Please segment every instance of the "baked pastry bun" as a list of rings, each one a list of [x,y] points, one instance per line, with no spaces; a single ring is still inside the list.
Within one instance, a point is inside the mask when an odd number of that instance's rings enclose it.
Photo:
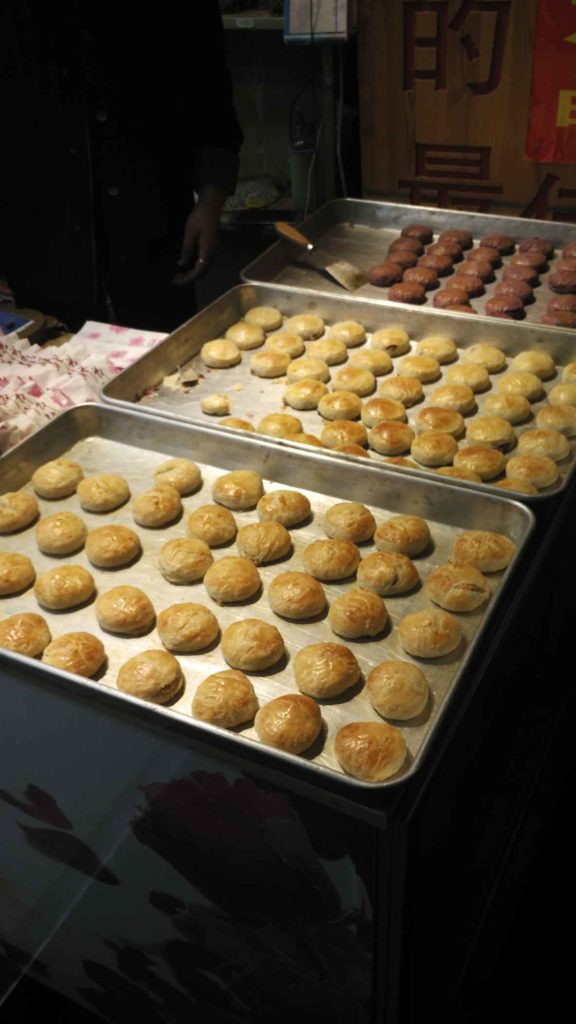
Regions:
[[[354,574],[360,561],[360,554],[355,544],[347,540],[316,540],[307,546],[303,553],[303,560],[306,570],[315,578],[326,581],[345,579]]]
[[[77,492],[82,508],[89,511],[102,513],[116,509],[125,503],[130,498],[130,491],[126,480],[120,475],[107,473],[83,479],[78,483]]]
[[[570,362],[564,366],[561,376],[563,381],[568,382],[576,382],[576,362]],[[575,304],[576,307],[576,301]]]
[[[369,369],[365,369],[351,365],[336,371],[333,375],[332,382],[333,387],[337,390],[350,392],[360,397],[365,397],[373,393],[376,387],[376,379],[373,373]]]
[[[228,556],[213,563],[206,572],[204,578],[204,584],[208,593],[213,600],[220,604],[244,601],[254,596],[261,589],[261,582],[259,574],[254,564],[250,559],[236,556]]]
[[[193,653],[207,647],[215,641],[219,633],[219,626],[218,621],[212,612],[205,605],[189,602],[184,602],[170,606],[159,613],[157,621],[158,634],[162,643],[168,650],[180,653]]]
[[[41,605],[51,610],[63,610],[75,607],[91,599],[95,592],[95,583],[91,574],[80,565],[62,565],[49,570],[41,574],[37,577],[34,589],[35,595]]]
[[[367,507],[357,502],[339,502],[329,508],[325,514],[323,524],[326,535],[332,539],[347,540],[357,544],[372,539],[376,525],[374,517]]]
[[[323,382],[311,379],[304,379],[292,383],[287,386],[283,397],[284,403],[297,410],[309,410],[318,408],[319,402],[324,396],[328,394],[328,388]]]
[[[503,490],[516,492],[528,495],[536,495],[538,492],[537,488],[531,483],[519,480],[505,479],[496,483],[495,486]]]
[[[363,348],[351,354],[350,361],[350,366],[370,371],[375,377],[384,375],[392,371],[393,367],[392,361],[389,355],[386,351],[372,348]]]
[[[414,432],[407,424],[402,422],[381,420],[368,432],[368,442],[371,449],[383,455],[398,455],[408,451],[415,437]]]
[[[269,521],[277,522],[289,529],[299,524],[308,518],[311,513],[311,507],[309,499],[299,491],[279,490],[267,493],[261,497],[257,504],[257,512],[260,520],[264,522]]]
[[[309,356],[305,356],[291,361],[286,371],[289,382],[305,379],[315,379],[325,383],[330,380],[330,371],[328,366],[323,360]]]
[[[372,335],[371,344],[373,348],[385,351],[393,358],[397,356],[403,355],[409,351],[410,347],[410,338],[408,333],[403,327],[396,325],[389,326],[378,330]]]
[[[180,495],[189,495],[198,489],[202,482],[201,472],[198,466],[190,460],[183,458],[175,458],[166,461],[157,467],[154,473],[154,478],[156,485],[168,484],[176,488]]]
[[[11,595],[22,591],[33,583],[36,575],[33,564],[29,558],[21,553],[6,551],[0,551],[0,596]]]
[[[407,750],[405,741],[399,729],[384,722],[351,722],[338,730],[335,738],[334,747],[337,760],[346,773],[364,782],[378,783],[384,781],[397,773],[402,767],[406,759]]]
[[[253,433],[255,429],[251,422],[242,418],[236,417],[230,417],[221,420],[219,425],[235,429],[242,429]]]
[[[324,337],[317,341],[313,341],[309,343],[306,350],[308,355],[321,360],[329,366],[341,364],[347,360],[348,356],[348,351],[344,343],[333,337]]]
[[[65,459],[55,459],[39,467],[32,476],[32,484],[37,494],[44,498],[52,499],[63,498],[75,493],[79,482],[83,477],[82,468],[75,462]]]
[[[363,446],[367,445],[368,441],[368,435],[366,429],[362,424],[343,419],[337,419],[328,423],[323,427],[320,437],[322,442],[326,447],[335,448],[345,444],[357,444]]]
[[[225,336],[226,340],[233,342],[240,351],[252,350],[263,345],[265,340],[265,333],[261,326],[256,324],[243,321],[239,321],[227,330]]]
[[[516,546],[511,540],[504,535],[493,531],[471,530],[462,534],[455,543],[454,552],[457,562],[470,564],[482,572],[497,572],[506,568],[515,552]]]
[[[498,380],[498,390],[501,392],[518,394],[522,395],[531,402],[538,400],[542,396],[543,390],[541,378],[530,372],[516,370],[505,374]]]
[[[548,392],[548,400],[551,405],[563,405],[576,406],[576,383],[568,381],[557,385]]]
[[[66,555],[76,551],[83,547],[87,533],[86,525],[80,517],[71,512],[55,512],[41,519],[35,529],[36,544],[43,553],[51,555]]]
[[[511,424],[515,424],[524,420],[531,414],[531,408],[528,399],[519,394],[503,392],[505,393],[496,393],[489,396],[483,401],[482,411],[489,416],[495,416],[505,420]]]
[[[420,356],[432,356],[439,364],[445,364],[453,361],[457,358],[458,354],[457,346],[451,338],[441,335],[430,335],[418,342],[416,346],[416,353]]]
[[[366,339],[366,332],[364,327],[356,321],[349,320],[334,323],[329,329],[329,336],[342,342],[348,348],[355,347],[363,344]]]
[[[378,395],[383,398],[388,398],[400,402],[406,407],[410,407],[423,399],[424,395],[422,384],[420,380],[414,377],[408,377],[394,376],[381,381],[378,388]]]
[[[39,508],[36,498],[27,492],[20,491],[18,492],[8,492],[0,495],[0,534],[8,534],[24,528],[29,525],[38,516]]]
[[[464,362],[480,366],[487,370],[488,373],[497,373],[504,369],[506,365],[506,358],[503,352],[495,346],[485,343],[478,343],[462,350],[461,357]]]
[[[407,720],[420,715],[428,704],[430,691],[426,677],[419,667],[409,662],[401,661],[382,661],[370,673],[367,680],[367,695],[377,712],[384,717],[399,720]]]
[[[98,596],[95,607],[96,617],[101,628],[109,632],[137,636],[145,633],[153,626],[155,618],[155,611],[149,598],[141,589],[131,586],[118,586]]]
[[[300,620],[312,618],[323,613],[326,607],[326,596],[320,583],[310,574],[303,572],[285,572],[276,577],[271,581],[268,592],[268,598],[270,606],[275,613],[285,618],[293,620]]]
[[[229,396],[224,393],[213,393],[202,398],[200,404],[202,412],[208,415],[215,416],[226,416],[230,413],[231,403]]]
[[[182,503],[180,495],[176,488],[167,484],[162,484],[143,493],[134,499],[132,506],[132,512],[135,522],[140,525],[151,528],[156,528],[164,526],[174,521],[182,512]]]
[[[320,700],[328,699],[336,697],[357,684],[361,677],[361,671],[357,660],[349,648],[341,644],[331,643],[315,643],[299,650],[293,661],[294,676],[299,689],[305,694]]]
[[[372,398],[363,405],[361,413],[361,418],[364,425],[368,427],[375,427],[380,421],[406,422],[407,417],[405,407],[399,402],[392,399],[378,398]]]
[[[250,560],[256,565],[266,564],[283,558],[290,553],[292,546],[291,538],[287,528],[277,521],[265,521],[242,526],[237,535],[237,546],[241,556]]]
[[[446,476],[450,478],[466,480],[477,483],[481,482],[481,478],[477,473],[465,468],[453,466],[439,467],[436,471],[439,475]]]
[[[484,481],[491,480],[505,470],[506,461],[502,452],[495,448],[490,448],[484,445],[476,445],[460,449],[454,457],[454,466],[459,469],[466,469],[475,473]]]
[[[458,437],[465,431],[465,423],[461,414],[453,410],[432,405],[420,410],[416,417],[415,424],[418,433],[423,433],[429,431],[442,432],[440,433],[449,434],[454,437]]]
[[[171,583],[178,585],[186,585],[202,579],[213,562],[213,558],[208,544],[197,538],[178,538],[169,541],[163,545],[159,557],[159,566],[162,576]]]
[[[256,429],[258,433],[262,433],[269,436],[285,438],[303,431],[303,426],[302,421],[298,418],[289,414],[281,413],[273,413],[262,418],[259,422]]]
[[[253,685],[244,673],[233,669],[225,669],[210,675],[200,683],[195,692],[192,704],[192,712],[195,718],[223,728],[230,729],[252,720],[258,711],[259,704]]]
[[[274,331],[281,327],[283,319],[282,314],[277,308],[269,306],[256,306],[245,312],[245,321],[249,323],[257,325],[267,332]]]
[[[362,403],[359,396],[347,390],[336,390],[321,397],[318,403],[318,413],[324,418],[332,421],[339,420],[355,420],[360,416],[362,409]]]
[[[571,453],[570,444],[564,434],[556,429],[540,429],[525,430],[520,436],[518,443],[518,451],[520,455],[543,455],[557,462],[569,457]]]
[[[130,528],[120,524],[112,524],[97,528],[89,532],[86,539],[86,552],[91,564],[101,568],[114,568],[121,567],[131,562],[140,554],[142,549],[140,539],[136,533]]]
[[[51,640],[51,634],[45,619],[36,613],[19,613],[7,617],[0,622],[0,648],[29,657],[36,657],[42,653]]]
[[[358,639],[362,637],[372,637],[382,633],[388,621],[388,613],[384,602],[380,596],[367,590],[357,588],[346,592],[335,599],[330,608],[328,615],[328,621],[333,631],[338,635],[347,639]]]
[[[237,344],[233,341],[227,338],[215,339],[205,343],[201,349],[200,356],[205,365],[214,368],[227,368],[238,364],[242,360],[241,352]]]
[[[435,380],[440,376],[440,366],[438,360],[432,356],[426,355],[409,355],[400,360],[397,369],[398,374],[402,377],[414,377],[424,384]]]
[[[99,638],[87,632],[71,632],[62,635],[51,641],[44,650],[42,657],[42,662],[61,671],[65,671],[89,678],[93,677],[102,667],[106,659],[106,654],[104,646]]]
[[[510,449],[515,443],[515,432],[507,419],[495,415],[491,416],[478,416],[467,425],[466,432],[466,440],[474,445],[480,444],[506,451]]]
[[[565,405],[544,405],[538,411],[536,415],[536,420],[537,426],[541,429],[553,429],[561,432],[567,437],[574,437],[576,434],[576,407]]]
[[[339,445],[332,449],[335,452],[370,458],[369,453],[363,448],[356,444],[346,444],[342,445]]]
[[[484,366],[471,363],[460,363],[456,365],[448,367],[445,373],[445,381],[447,385],[455,385],[468,387],[475,393],[482,392],[490,387],[490,380],[488,372]]]
[[[298,314],[290,318],[287,318],[284,323],[284,329],[295,333],[305,340],[309,340],[318,338],[324,333],[325,325],[321,317],[311,314]]]
[[[321,712],[315,701],[301,694],[285,694],[265,704],[258,712],[255,719],[255,729],[261,742],[281,750],[294,754],[302,753],[309,748],[319,736],[322,726]]]
[[[374,540],[378,550],[397,552],[406,556],[413,557],[423,552],[431,542],[431,535],[427,524],[422,518],[415,516],[398,515],[390,518],[378,526],[374,535]]]
[[[277,351],[289,356],[290,360],[297,358],[304,354],[305,350],[305,345],[301,338],[294,333],[283,331],[278,331],[268,336],[265,344],[265,348],[270,351]]]
[[[448,612],[438,609],[427,609],[406,615],[401,621],[399,627],[400,641],[404,649],[410,654],[416,657],[429,658],[436,658],[445,656],[455,650],[462,638],[462,632],[460,624],[456,618]]]
[[[222,653],[226,661],[231,667],[246,671],[262,671],[273,666],[281,659],[285,652],[284,642],[280,633],[276,627],[259,619],[249,618],[234,622],[225,629],[222,635],[221,646]]]
[[[229,542],[236,536],[237,529],[236,522],[232,514],[228,509],[218,505],[201,505],[192,511],[187,518],[187,525],[188,533],[193,537],[203,541],[210,547],[220,546]]]
[[[465,385],[442,385],[432,391],[429,397],[433,406],[455,411],[463,415],[472,410],[475,405],[475,400],[474,393],[471,388]]]
[[[119,690],[141,699],[164,705],[176,698],[184,688],[185,680],[181,667],[177,659],[166,651],[158,649],[143,651],[131,658],[121,666],[117,678],[117,686]]]
[[[488,582],[479,570],[469,563],[463,562],[451,562],[437,567],[428,577],[426,584],[429,595],[434,603],[449,611],[456,612],[466,612],[473,611],[488,600],[491,594]]]
[[[557,464],[548,456],[536,454],[532,455],[522,454],[510,459],[506,465],[506,475],[509,480],[531,483],[539,490],[552,485],[557,481],[559,474]]]
[[[410,450],[413,457],[422,465],[434,467],[451,464],[458,451],[458,443],[451,434],[436,430],[428,430],[413,439]]]
[[[275,378],[285,375],[292,360],[290,356],[284,351],[280,351],[277,349],[266,349],[253,355],[250,361],[250,367],[251,373],[262,378]]]
[[[262,477],[257,472],[250,470],[240,470],[230,472],[218,478],[212,486],[212,496],[215,501],[229,509],[240,510],[245,510],[255,507],[263,492],[263,486]]]
[[[413,589],[419,583],[419,576],[415,566],[407,556],[394,551],[379,551],[370,554],[361,560],[357,573],[357,582],[360,587],[382,596],[401,594]]]
[[[541,351],[523,351],[513,358],[510,365],[513,371],[524,371],[538,376],[541,380],[545,380],[553,376],[555,372],[555,364],[553,359],[548,353]]]

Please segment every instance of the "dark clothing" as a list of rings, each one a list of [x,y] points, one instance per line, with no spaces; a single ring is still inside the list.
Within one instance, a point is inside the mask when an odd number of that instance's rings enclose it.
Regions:
[[[116,309],[125,306],[144,328],[144,313],[162,305],[160,294],[164,288],[182,320],[191,296],[171,287],[186,216],[192,207],[194,191],[209,183],[233,191],[242,136],[234,113],[230,83],[224,59],[220,13],[216,0],[199,0],[189,5],[168,0],[160,6],[105,0],[68,0],[52,6],[28,0],[3,0],[0,4],[1,124],[0,267],[15,288],[18,301],[34,299],[45,311],[60,314],[74,326],[88,316],[105,315],[102,299],[107,290]]]

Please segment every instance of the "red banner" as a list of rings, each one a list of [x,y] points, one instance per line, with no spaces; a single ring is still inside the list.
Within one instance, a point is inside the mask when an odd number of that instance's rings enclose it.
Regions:
[[[526,155],[529,159],[543,163],[576,163],[576,0],[539,0],[535,32],[529,117],[526,147]]]

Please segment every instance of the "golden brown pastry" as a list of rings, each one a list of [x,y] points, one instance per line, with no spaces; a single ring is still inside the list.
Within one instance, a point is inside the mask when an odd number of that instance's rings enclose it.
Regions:
[[[475,398],[473,390],[466,385],[449,384],[442,385],[433,390],[430,395],[430,400],[433,406],[455,411],[463,415],[472,410],[475,405]]]
[[[544,455],[558,462],[570,456],[571,452],[570,444],[564,434],[554,429],[534,429],[525,431],[519,436],[518,447],[519,455]]]
[[[293,754],[298,754],[308,749],[319,736],[322,726],[320,709],[314,700],[301,694],[285,694],[270,701],[259,710],[255,719],[255,726],[258,737],[265,744]]]
[[[250,364],[251,373],[262,378],[275,378],[285,375],[292,360],[286,352],[275,349],[265,349],[251,357]]]
[[[507,567],[516,549],[516,545],[504,535],[493,531],[471,530],[462,534],[455,543],[454,552],[457,562],[470,564],[483,573],[500,571]]]
[[[244,321],[240,321],[227,329],[225,336],[226,339],[232,342],[241,350],[252,350],[263,345],[265,340],[265,333],[261,326]]]
[[[374,541],[379,551],[387,551],[398,552],[409,557],[413,557],[423,552],[429,544],[431,539],[430,531],[427,524],[422,518],[415,516],[398,515],[390,518],[378,526],[374,535]]]
[[[274,521],[280,523],[288,529],[297,525],[307,519],[311,512],[310,500],[299,491],[279,490],[268,493],[259,499],[257,506],[257,512],[261,521]]]
[[[479,570],[467,562],[449,562],[436,568],[428,577],[426,585],[429,594],[433,602],[446,610],[456,612],[467,612],[472,611],[488,600],[491,594],[488,582]]]
[[[34,589],[35,595],[41,605],[51,610],[62,610],[75,607],[87,601],[95,594],[95,583],[91,574],[80,565],[62,565],[49,570],[37,577]]]
[[[156,485],[168,484],[176,488],[180,495],[189,495],[198,489],[202,482],[201,472],[198,466],[190,460],[183,458],[174,458],[167,461],[158,466],[154,473],[154,478]]]
[[[321,360],[329,366],[341,364],[347,360],[348,356],[348,351],[346,345],[341,341],[332,337],[325,337],[317,341],[310,342],[307,347],[307,355]]]
[[[104,646],[99,638],[87,632],[71,632],[62,635],[51,641],[44,650],[42,657],[42,662],[61,671],[65,671],[89,678],[93,677],[102,667],[106,659],[106,654]]]
[[[226,416],[230,413],[231,405],[230,399],[228,395],[224,393],[213,393],[201,399],[200,407],[202,412],[208,415],[215,416]]]
[[[405,408],[401,403],[391,399],[379,398],[373,398],[363,404],[361,415],[363,424],[368,427],[373,427],[383,420],[391,422],[406,422],[407,417]]]
[[[506,358],[503,352],[495,346],[485,343],[478,343],[462,350],[461,357],[463,361],[482,367],[489,373],[497,373],[504,369],[506,365]]]
[[[208,593],[213,600],[220,604],[237,602],[247,600],[260,590],[261,582],[259,574],[254,564],[250,559],[236,556],[228,556],[213,563],[206,572],[204,578],[204,584]]]
[[[267,332],[276,330],[281,327],[283,318],[281,313],[277,308],[269,306],[254,306],[244,314],[246,322],[257,325]]]
[[[309,340],[318,338],[324,333],[325,325],[321,317],[311,314],[299,314],[285,320],[284,325],[284,329],[297,334],[305,340]]]
[[[169,541],[163,545],[159,557],[159,568],[165,579],[174,584],[183,585],[192,583],[203,578],[207,570],[211,566],[213,559],[209,546],[202,540],[195,538],[186,539],[178,538]]]
[[[96,617],[101,628],[107,631],[127,635],[140,635],[146,632],[153,626],[155,618],[155,612],[150,600],[144,592],[138,588],[131,586],[118,586],[98,596],[95,607]]]
[[[306,356],[291,361],[286,371],[289,382],[298,381],[304,379],[315,379],[325,383],[330,380],[330,371],[328,366],[323,360],[314,357]]]
[[[532,484],[524,481],[508,479],[496,482],[495,486],[503,490],[516,492],[528,495],[536,495],[538,492],[537,488]]]
[[[384,722],[351,722],[338,730],[335,739],[334,747],[337,760],[346,773],[362,781],[376,783],[384,781],[397,773],[402,767],[406,759],[407,750],[405,741],[399,729]]]
[[[324,448],[322,441],[314,435],[305,432],[288,435],[287,440],[320,448]]]
[[[410,350],[410,340],[409,335],[402,326],[393,325],[378,330],[372,335],[371,344],[373,348],[386,351],[392,357],[403,355]]]
[[[523,421],[530,415],[531,411],[530,403],[523,395],[503,392],[505,393],[496,393],[487,397],[483,403],[482,410],[486,415],[499,417],[513,424]]]
[[[358,396],[349,391],[341,390],[337,390],[325,395],[319,400],[318,407],[318,411],[320,415],[329,420],[352,420],[356,419],[360,416],[362,409],[362,402]]]
[[[451,464],[458,451],[458,443],[451,434],[436,430],[428,430],[413,439],[410,450],[412,455],[420,464],[433,467]]]
[[[442,657],[453,651],[460,643],[462,636],[462,632],[460,624],[456,618],[448,612],[438,609],[427,609],[406,615],[399,624],[400,641],[405,651],[415,657],[430,658]]]
[[[562,381],[571,382],[576,382],[576,362],[570,362],[563,368],[561,378],[562,376]]]
[[[214,368],[227,368],[238,364],[242,360],[241,352],[236,342],[226,338],[212,340],[204,344],[201,349],[200,356],[205,365]]]
[[[54,499],[67,497],[75,492],[80,481],[83,477],[82,468],[75,462],[63,458],[51,461],[39,467],[32,476],[32,484],[37,494],[44,498]]]
[[[236,535],[237,528],[235,520],[232,514],[228,509],[221,506],[208,504],[200,506],[191,512],[187,520],[187,529],[191,536],[203,541],[211,547],[219,546],[227,543],[233,539]]]
[[[284,438],[303,431],[303,425],[301,420],[294,416],[283,413],[273,413],[262,418],[257,425],[257,432],[270,436]]]
[[[454,457],[454,467],[461,469],[467,469],[477,474],[484,481],[491,480],[502,472],[505,467],[505,459],[503,454],[497,449],[482,445],[466,447],[458,451]]]
[[[384,375],[392,371],[393,367],[392,361],[387,351],[367,348],[363,348],[352,354],[350,358],[350,365],[353,367],[369,370],[375,377]]]
[[[409,450],[415,436],[413,430],[404,422],[381,420],[368,432],[368,441],[370,448],[382,455],[399,455]]]
[[[536,415],[536,422],[538,427],[542,429],[553,429],[561,432],[567,437],[572,437],[576,436],[576,408],[568,405],[544,405],[538,411]]]
[[[463,417],[460,413],[450,409],[432,406],[428,406],[418,412],[415,422],[417,432],[421,433],[429,431],[433,431],[451,435],[454,437],[458,437],[464,432],[465,424]]]
[[[246,671],[262,671],[274,665],[281,659],[285,652],[284,642],[280,633],[276,627],[259,619],[249,618],[234,622],[225,629],[222,636],[221,645],[222,653],[226,661],[231,667]]]
[[[249,559],[256,565],[266,564],[282,558],[290,553],[292,545],[291,537],[285,526],[275,521],[264,521],[243,526],[239,531],[237,537],[238,550],[243,557]]]
[[[474,393],[481,392],[490,387],[490,379],[487,371],[483,366],[471,363],[464,363],[455,365],[448,368],[445,373],[445,381],[447,385],[465,386],[470,388]]]
[[[323,524],[326,535],[332,539],[347,540],[357,544],[372,539],[376,525],[374,517],[367,507],[357,502],[340,502],[330,507],[325,514]]]
[[[33,495],[21,491],[19,492],[8,492],[0,495],[0,534],[6,534],[22,529],[30,524],[37,516],[39,512],[38,502]]]
[[[221,420],[219,425],[235,429],[242,429],[253,433],[255,429],[253,425],[250,421],[236,417],[230,417]]]
[[[0,596],[4,596],[17,593],[31,585],[34,581],[36,573],[32,561],[26,556],[16,552],[0,551]]]
[[[515,444],[515,434],[513,428],[506,418],[496,416],[478,416],[467,425],[466,432],[466,440],[474,445],[485,445],[492,448],[497,448],[504,452],[508,450]]]
[[[557,385],[548,392],[548,400],[551,405],[563,405],[576,406],[576,383],[568,381]]]
[[[356,444],[347,444],[343,445],[339,445],[332,449],[335,452],[370,458],[369,453],[363,448]]]
[[[512,393],[522,395],[531,402],[538,400],[542,396],[543,390],[541,378],[530,372],[516,370],[505,374],[498,380],[498,390],[503,393]]]
[[[376,379],[373,373],[369,369],[365,369],[350,365],[334,372],[332,380],[333,387],[337,390],[346,392],[350,392],[360,397],[365,397],[373,393],[376,387]]]
[[[405,468],[417,469],[421,468],[415,461],[409,458],[401,456],[392,456],[383,460],[387,464],[393,465]]]
[[[524,371],[534,374],[543,380],[550,378],[555,373],[555,363],[551,356],[545,351],[524,351],[515,356],[512,360],[510,365],[513,371]]]
[[[381,596],[385,596],[404,593],[414,588],[419,583],[419,576],[415,566],[408,557],[397,552],[387,551],[378,551],[363,558],[357,570],[357,583],[362,588],[373,592]]]
[[[159,704],[168,704],[183,690],[185,681],[181,667],[177,659],[166,651],[157,649],[143,651],[131,658],[121,666],[117,678],[118,689],[133,696]]]
[[[100,474],[94,477],[82,479],[78,484],[77,491],[82,508],[89,511],[102,513],[116,509],[125,503],[130,498],[130,491],[126,480],[118,474]]]
[[[384,602],[380,596],[367,590],[357,588],[346,592],[335,599],[330,608],[328,615],[328,621],[333,631],[338,635],[346,639],[358,639],[362,637],[372,637],[382,633],[388,621],[388,613]]]
[[[539,490],[552,485],[557,481],[559,474],[557,465],[549,456],[539,455],[517,455],[510,459],[506,465],[506,475],[508,479],[532,484]]]
[[[195,718],[223,728],[230,729],[252,720],[258,711],[259,704],[253,685],[244,673],[232,668],[214,673],[202,681],[197,688],[192,703],[192,712]]]
[[[471,482],[481,482],[481,477],[476,473],[468,469],[462,468],[463,467],[458,468],[454,466],[439,467],[436,472],[440,475],[456,479],[467,480]]]
[[[326,609],[326,599],[324,591],[320,583],[312,575],[302,572],[285,572],[276,577],[271,581],[268,591],[268,598],[270,606],[275,613],[283,617],[293,620],[301,620],[311,618],[320,614]]]
[[[438,362],[434,357],[425,355],[409,355],[400,360],[397,369],[399,376],[404,377],[415,378],[423,383],[434,381],[441,375],[440,366]]]
[[[380,397],[392,399],[401,403],[406,407],[410,407],[423,399],[424,395],[422,384],[418,378],[396,376],[387,378],[379,383],[378,392]]]
[[[333,324],[329,329],[329,336],[342,342],[348,348],[355,347],[363,344],[366,339],[366,332],[364,327],[359,323],[350,319],[349,321],[341,321]]]
[[[9,616],[0,622],[0,649],[7,650],[30,657],[37,657],[51,641],[51,634],[45,619],[40,615],[33,613],[20,613]]]
[[[80,517],[71,512],[56,512],[41,519],[35,529],[35,536],[38,547],[44,554],[59,555],[65,555],[79,550],[84,544],[88,532],[86,526]]]
[[[134,499],[132,506],[132,512],[135,522],[143,526],[151,528],[158,528],[174,521],[182,511],[182,503],[180,494],[175,487],[167,484],[162,484],[143,493]]]
[[[357,444],[363,446],[367,445],[368,441],[368,435],[365,427],[361,424],[344,419],[337,419],[328,423],[323,427],[320,437],[323,444],[329,448],[335,448],[345,444]]]
[[[292,360],[304,354],[305,350],[305,345],[301,338],[294,333],[283,331],[279,331],[269,335],[266,341],[265,348],[270,351],[278,351],[288,356]]]
[[[306,547],[303,554],[303,560],[306,570],[317,579],[328,581],[345,579],[354,574],[360,561],[360,554],[356,546],[348,540],[316,540]]]
[[[443,364],[449,363],[455,360],[458,355],[457,347],[454,341],[449,337],[442,335],[430,335],[418,342],[416,346],[416,352],[419,356],[423,355],[433,357],[438,363]]]
[[[139,536],[131,529],[118,523],[97,528],[89,532],[86,539],[86,552],[91,563],[97,567],[106,568],[114,568],[123,566],[133,561],[142,551]]]
[[[162,643],[168,650],[180,653],[193,653],[207,647],[215,641],[219,633],[219,624],[215,616],[208,608],[201,604],[189,602],[184,602],[170,606],[159,613],[157,621],[158,634]]]
[[[225,474],[217,479],[212,487],[212,496],[215,501],[229,509],[236,510],[245,510],[255,507],[263,492],[263,483],[260,474],[251,470],[237,470]]]
[[[328,394],[328,389],[326,385],[320,381],[309,379],[304,379],[292,383],[287,386],[284,395],[284,402],[293,408],[299,410],[309,410],[317,408],[321,399]]]
[[[353,653],[344,645],[333,643],[317,643],[299,650],[294,659],[293,666],[295,680],[299,688],[303,693],[321,700],[334,698],[357,684],[361,677],[360,667]]]
[[[367,680],[367,695],[377,712],[384,717],[399,720],[407,720],[421,714],[428,703],[430,690],[426,677],[420,668],[412,663],[401,661],[382,661],[370,673]]]

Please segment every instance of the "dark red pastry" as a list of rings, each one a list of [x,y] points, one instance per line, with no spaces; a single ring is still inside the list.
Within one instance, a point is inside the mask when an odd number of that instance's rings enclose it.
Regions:
[[[540,322],[543,324],[569,328],[576,328],[576,312],[564,311],[555,311],[557,312],[547,313],[542,317]]]
[[[503,281],[496,286],[495,295],[513,295],[520,299],[524,305],[531,304],[534,300],[534,295],[533,290],[527,282],[517,279],[512,279]]]
[[[563,258],[558,261],[554,269],[556,271],[576,271],[576,256],[572,258]]]
[[[393,301],[414,304],[421,304],[425,302],[426,295],[424,287],[415,283],[408,283],[402,282],[391,287],[388,293],[388,298]]]
[[[564,247],[562,251],[562,256],[568,258],[572,258],[576,257],[576,242],[573,242]]]
[[[442,289],[434,296],[433,303],[434,307],[439,308],[444,308],[455,305],[468,305],[469,296],[466,291],[453,288]]]
[[[446,256],[437,255],[436,254],[421,256],[417,264],[435,270],[440,277],[445,276],[451,273],[453,268],[452,260]]]
[[[513,319],[522,319],[525,315],[524,307],[522,301],[518,298],[514,296],[494,296],[487,301],[485,307],[485,311],[487,315],[498,317],[499,316],[507,316]]]
[[[457,304],[455,305],[451,305],[444,307],[444,311],[457,312],[462,313],[473,314],[477,314],[477,310],[469,305],[465,305]]]
[[[531,238],[523,240],[519,245],[519,252],[525,252],[534,250],[538,250],[544,254],[547,258],[551,258],[554,254],[555,250],[554,244],[550,241],[541,237],[536,236]]]
[[[404,237],[412,237],[417,239],[424,244],[427,244],[431,242],[433,238],[433,230],[430,225],[415,223],[411,223],[402,229],[401,234]]]
[[[456,273],[450,284],[455,289],[465,291],[469,297],[477,297],[483,295],[485,291],[484,283],[478,275],[467,273],[460,274]]]
[[[463,229],[448,229],[440,234],[438,240],[440,242],[456,242],[462,249],[466,250],[472,248],[473,242],[473,237],[469,232]]]
[[[409,250],[403,250],[395,250],[391,257],[392,261],[404,269],[415,266],[418,262],[419,258],[415,253]]]
[[[552,297],[548,303],[547,311],[551,313],[561,311],[576,312],[576,294],[559,294]]]
[[[539,272],[543,272],[547,270],[547,260],[542,250],[532,249],[520,252],[512,256],[511,261],[511,266],[516,266],[531,267]]]
[[[485,262],[491,263],[492,267],[497,267],[501,266],[501,262],[500,253],[493,247],[485,246],[481,246],[470,251],[467,256],[467,260]]]
[[[449,242],[438,242],[433,244],[428,247],[427,252],[428,255],[436,255],[447,256],[454,262],[459,262],[463,259],[462,250],[460,246],[457,243],[448,241]]]
[[[480,247],[488,247],[497,249],[501,255],[508,255],[514,252],[515,244],[513,239],[509,236],[501,234],[491,234],[486,236],[485,236],[479,240]]]
[[[533,267],[525,266],[515,266],[509,265],[504,268],[502,275],[503,280],[508,280],[517,279],[526,281],[529,284],[534,287],[540,283],[538,273]]]
[[[490,263],[478,260],[467,260],[455,271],[455,276],[468,275],[479,277],[485,283],[492,282],[495,278],[495,274],[494,269]]]
[[[557,293],[564,294],[576,294],[576,272],[570,271],[555,271],[549,275],[548,284],[551,290]]]
[[[418,239],[410,237],[400,237],[391,243],[388,250],[389,255],[398,249],[406,249],[416,253],[418,255],[422,255],[424,251],[424,246]]]
[[[410,283],[416,283],[423,286],[427,291],[438,287],[438,275],[436,271],[430,268],[419,265],[405,270],[403,277],[403,281]]]
[[[382,263],[374,266],[368,270],[367,275],[369,282],[377,286],[386,286],[391,285],[401,280],[402,276],[402,268],[397,264],[391,261],[385,261]]]

